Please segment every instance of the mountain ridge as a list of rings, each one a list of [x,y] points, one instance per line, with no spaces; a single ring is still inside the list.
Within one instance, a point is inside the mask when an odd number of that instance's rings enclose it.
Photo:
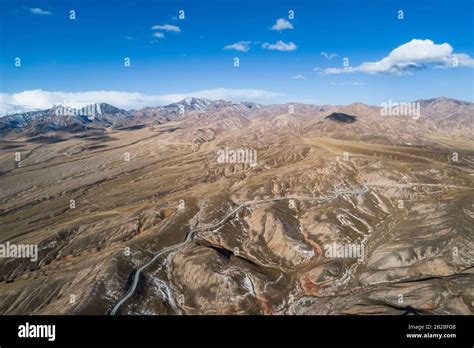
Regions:
[[[291,114],[293,110],[298,109],[294,116],[298,116],[299,110],[308,117],[315,116],[321,113],[342,113],[352,117],[370,116],[375,118],[380,113],[381,107],[358,102],[345,105],[322,105],[299,103],[292,103],[265,105],[247,102],[235,102],[223,100],[213,100],[205,98],[187,97],[180,101],[162,106],[127,110],[118,108],[108,103],[94,103],[80,108],[76,108],[60,105],[56,105],[48,109],[11,114],[0,117],[0,133],[5,134],[10,132],[36,134],[51,131],[85,131],[92,128],[100,128],[136,126],[140,125],[151,126],[164,123],[189,116],[201,118],[205,116],[217,118],[227,115],[245,116],[273,114],[276,109],[279,114]],[[411,103],[418,103],[424,116],[432,120],[441,121],[470,122],[474,113],[474,103],[445,97],[417,100]]]

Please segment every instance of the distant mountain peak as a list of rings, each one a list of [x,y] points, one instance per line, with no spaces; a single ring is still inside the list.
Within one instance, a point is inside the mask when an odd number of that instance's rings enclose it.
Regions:
[[[474,104],[472,102],[462,101],[457,99],[445,97],[435,97],[437,98],[425,99],[418,100],[415,102],[418,102],[422,104],[440,104],[447,103],[445,104],[465,105],[470,105]]]
[[[179,103],[192,104],[211,104],[212,102],[212,100],[206,98],[188,97],[187,97],[182,100],[183,101],[178,102],[179,105]]]
[[[158,108],[166,112],[174,113],[179,112],[184,109],[185,112],[192,111],[202,111],[212,109],[218,109],[230,107],[238,107],[248,109],[258,108],[261,106],[255,103],[247,102],[233,102],[220,99],[218,100],[212,100],[207,98],[187,97],[182,100],[177,102],[160,107]]]

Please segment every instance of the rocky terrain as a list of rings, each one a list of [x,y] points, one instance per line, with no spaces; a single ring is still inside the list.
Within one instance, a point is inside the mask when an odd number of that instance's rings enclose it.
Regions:
[[[263,105],[189,98],[168,106],[127,111],[102,103],[80,111],[61,107],[0,117],[0,243],[38,244],[38,259],[0,258],[0,314],[108,314],[130,289],[135,290],[116,309],[119,314],[407,314],[473,314],[474,310],[474,184],[474,104],[446,98],[419,101],[420,117],[382,116],[380,108],[359,103],[341,106],[295,104]],[[331,253],[333,245],[354,247],[358,255]],[[224,161],[218,160],[220,151],[225,151]],[[136,271],[149,262],[136,276]]]

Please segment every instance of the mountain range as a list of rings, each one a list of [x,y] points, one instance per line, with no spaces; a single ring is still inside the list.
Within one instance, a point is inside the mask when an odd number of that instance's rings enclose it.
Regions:
[[[137,110],[124,110],[105,103],[94,104],[78,109],[58,105],[48,109],[7,115],[0,118],[0,134],[19,133],[30,135],[35,135],[51,131],[80,132],[92,129],[97,130],[104,130],[108,128],[120,128],[147,126],[152,126],[187,117],[201,117],[203,113],[223,116],[262,117],[269,113],[277,112],[289,117],[283,116],[276,120],[278,124],[301,122],[301,116],[305,119],[319,120],[339,112],[345,113],[348,117],[334,115],[328,118],[337,122],[343,119],[356,121],[355,116],[382,119],[381,112],[382,108],[361,103],[354,103],[346,106],[314,105],[295,103],[289,103],[282,105],[264,105],[252,103],[239,103],[220,100],[214,101],[208,99],[194,98],[186,98],[179,102],[159,107],[148,107]],[[471,126],[474,118],[474,103],[441,97],[432,99],[414,101],[420,108],[420,121],[454,121],[464,126]],[[406,119],[406,116],[397,116],[399,120]]]
[[[95,104],[79,109],[60,107],[0,117],[0,244],[37,245],[37,259],[0,257],[0,314],[396,314],[417,313],[442,314],[474,314],[473,274],[474,104],[446,98],[415,101],[401,111],[357,103],[346,105],[314,105],[297,103],[269,105],[188,98],[171,105],[124,111],[107,104]],[[357,258],[347,254],[327,253],[341,246],[360,252]]]

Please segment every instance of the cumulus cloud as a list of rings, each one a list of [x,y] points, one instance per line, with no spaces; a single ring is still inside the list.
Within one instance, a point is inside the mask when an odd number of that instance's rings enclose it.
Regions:
[[[386,73],[398,75],[409,74],[414,71],[427,69],[432,66],[438,68],[463,67],[474,67],[474,59],[468,55],[463,53],[455,54],[451,45],[447,43],[439,44],[435,44],[432,40],[426,39],[427,40],[414,39],[390,51],[389,55],[378,61],[366,62],[354,67],[328,68],[322,71],[323,74],[334,74],[359,72],[371,74]]]
[[[305,76],[300,74],[295,74],[297,75],[290,76],[290,78],[300,80],[306,80],[306,77]]]
[[[64,92],[59,91],[29,90],[18,93],[9,94],[5,93],[0,93],[0,115],[36,110],[47,109],[59,104],[72,107],[79,108],[95,103],[107,103],[123,109],[136,109],[148,106],[155,106],[164,105],[177,102],[187,97],[207,98],[213,100],[222,99],[232,101],[246,101],[264,103],[275,102],[280,100],[285,94],[265,90],[253,89],[236,89],[216,88],[218,89],[201,90],[188,93],[163,94],[159,95],[148,95],[136,92],[104,91]]]
[[[161,30],[175,32],[181,32],[180,27],[178,26],[167,24],[163,24],[165,25],[155,25],[150,28],[153,30]]]
[[[278,40],[275,44],[265,43],[262,44],[262,48],[270,50],[287,51],[293,51],[298,47],[292,42],[290,42],[286,43],[281,40]]]
[[[41,9],[42,8],[29,8],[29,11],[34,14],[36,15],[40,15],[44,16],[48,15],[52,15],[53,13],[49,11]]]
[[[321,54],[323,56],[327,59],[332,60],[332,58],[339,56],[335,53],[328,53],[324,51],[322,51]]]
[[[280,19],[277,19],[275,24],[271,27],[271,31],[272,30],[280,31],[288,29],[293,29],[293,26],[289,21],[282,18],[278,18]]]
[[[248,41],[240,41],[230,45],[226,45],[224,48],[224,50],[234,50],[244,52],[248,52],[250,48],[249,44],[252,42]]]

